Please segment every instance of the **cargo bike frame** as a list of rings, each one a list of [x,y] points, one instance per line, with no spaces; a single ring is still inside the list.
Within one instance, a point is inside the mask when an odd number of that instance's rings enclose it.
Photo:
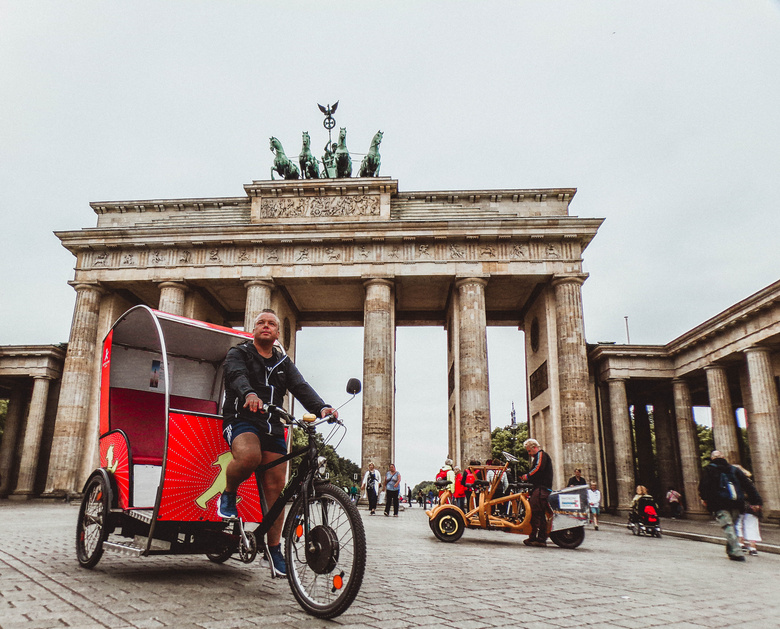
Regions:
[[[365,535],[358,511],[343,491],[324,480],[325,464],[318,451],[317,427],[328,422],[338,431],[345,428],[336,416],[295,418],[281,408],[269,405],[263,410],[277,415],[284,422],[289,446],[292,426],[304,430],[308,444],[256,470],[254,476],[240,485],[237,504],[238,520],[221,520],[215,509],[226,482],[226,466],[233,457],[221,434],[222,419],[217,410],[223,394],[222,363],[229,347],[252,338],[250,334],[137,306],[128,311],[116,322],[104,341],[101,367],[100,432],[100,465],[86,481],[77,523],[76,548],[80,566],[94,568],[106,550],[138,556],[173,554],[204,554],[212,561],[220,564],[235,555],[246,564],[254,560],[259,549],[265,555],[264,536],[288,503],[292,503],[282,530],[288,582],[296,599],[305,611],[320,618],[333,618],[348,609],[360,589],[365,567]],[[285,464],[301,456],[279,498],[269,507],[260,480],[269,467]],[[360,392],[360,381],[351,378],[346,389],[353,397]],[[271,576],[278,576],[269,560]]]

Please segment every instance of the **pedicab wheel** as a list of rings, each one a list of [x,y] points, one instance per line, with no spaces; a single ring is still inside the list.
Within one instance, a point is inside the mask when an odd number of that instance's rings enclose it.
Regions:
[[[231,543],[226,540],[218,543],[214,552],[206,553],[207,558],[214,563],[221,564],[228,560],[233,554],[235,549]]]
[[[454,542],[460,539],[465,529],[465,522],[462,513],[457,508],[450,508],[439,511],[434,517],[431,522],[431,527],[435,536],[441,541],[448,542]]]
[[[574,528],[566,529],[550,532],[550,539],[561,548],[572,549],[576,548],[583,542],[585,535],[584,527],[576,527]]]
[[[299,495],[290,510],[285,527],[285,557],[287,565],[287,577],[293,594],[305,612],[319,618],[332,618],[341,614],[351,605],[361,586],[365,569],[366,557],[365,534],[361,518],[355,506],[343,491],[330,484],[316,485],[315,496],[308,496],[308,505],[304,505],[304,495]]]
[[[80,565],[85,568],[93,568],[99,561],[103,554],[103,543],[107,540],[109,532],[108,521],[110,506],[110,489],[102,475],[97,474],[87,482],[79,512],[76,535],[76,543],[77,557]]]

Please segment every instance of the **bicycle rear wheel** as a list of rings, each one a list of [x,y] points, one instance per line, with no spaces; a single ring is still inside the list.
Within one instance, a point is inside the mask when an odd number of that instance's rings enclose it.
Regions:
[[[351,605],[361,586],[365,568],[366,556],[365,534],[361,518],[355,506],[343,491],[330,484],[316,485],[315,495],[308,497],[308,520],[305,515],[304,495],[299,495],[291,508],[287,522],[285,540],[285,553],[288,581],[295,598],[306,612],[319,618],[332,618],[342,613]]]

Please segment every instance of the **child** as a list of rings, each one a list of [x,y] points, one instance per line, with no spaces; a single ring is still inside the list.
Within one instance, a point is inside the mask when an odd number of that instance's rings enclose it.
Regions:
[[[597,488],[597,482],[594,480],[590,480],[590,487],[587,492],[589,508],[589,519],[592,519],[594,526],[594,530],[598,530],[598,516],[600,512],[601,492]]]
[[[746,498],[743,512],[739,517],[735,527],[739,542],[743,549],[753,556],[758,555],[756,543],[762,541],[760,534],[759,523],[759,517],[761,513],[762,499],[758,496],[758,500],[753,500],[759,504],[750,504]],[[752,473],[741,466],[735,465],[743,472],[748,479],[752,482]]]

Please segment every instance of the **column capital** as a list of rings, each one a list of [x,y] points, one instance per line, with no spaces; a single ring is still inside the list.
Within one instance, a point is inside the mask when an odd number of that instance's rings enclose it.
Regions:
[[[688,383],[686,379],[681,377],[676,377],[672,378],[672,384],[683,384],[687,385]]]
[[[363,286],[367,287],[371,285],[385,285],[394,288],[395,284],[394,278],[382,277],[376,277],[374,278],[365,278],[363,282]]]
[[[704,371],[706,371],[725,370],[726,366],[718,363],[711,363],[703,367]]]
[[[625,382],[629,379],[626,377],[610,377],[605,379],[606,383],[617,382]]]
[[[166,280],[158,283],[158,288],[162,289],[165,288],[179,288],[186,291],[188,289],[188,285],[185,281],[173,280]]]
[[[244,287],[249,288],[253,286],[262,286],[271,289],[275,288],[276,285],[273,279],[269,278],[265,279],[261,278],[252,278],[254,279],[241,278],[244,282]]]
[[[78,292],[90,289],[95,291],[100,295],[105,294],[106,290],[100,283],[91,281],[69,281],[68,284],[74,288]]]
[[[766,354],[771,352],[771,349],[769,347],[760,345],[753,345],[743,350],[743,353],[747,354],[750,353],[762,353]]]
[[[455,287],[459,288],[464,285],[469,284],[476,284],[484,287],[487,285],[489,277],[484,277],[469,276],[463,277],[456,278]]]
[[[581,286],[589,276],[586,272],[581,274],[571,275],[557,275],[553,276],[551,283],[553,287],[563,284],[574,283]]]

